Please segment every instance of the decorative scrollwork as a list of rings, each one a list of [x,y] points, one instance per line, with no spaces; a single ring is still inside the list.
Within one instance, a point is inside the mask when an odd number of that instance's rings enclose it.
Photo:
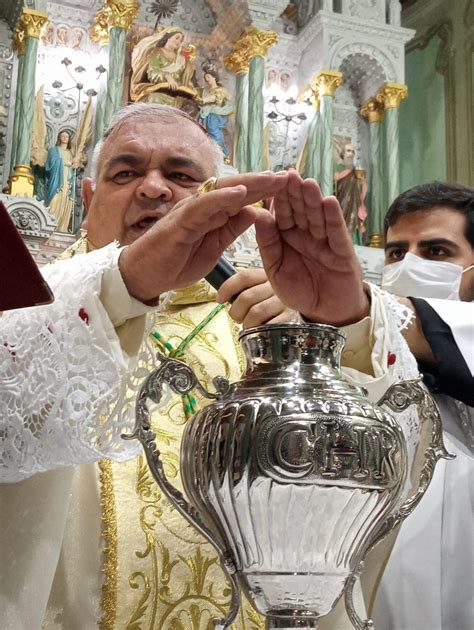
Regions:
[[[430,443],[426,449],[424,455],[425,460],[419,476],[419,486],[415,493],[406,499],[396,513],[389,516],[382,525],[371,543],[367,553],[372,549],[399,524],[414,511],[424,495],[432,479],[436,463],[442,458],[449,460],[455,457],[448,452],[443,442],[442,421],[437,404],[428,392],[423,389],[419,380],[395,384],[389,389],[379,403],[388,405],[395,411],[406,409],[411,403],[416,403],[421,424],[432,422],[432,431]]]
[[[15,210],[11,213],[12,219],[19,229],[26,231],[38,231],[40,228],[40,224],[37,216],[35,216],[33,212],[23,209]]]
[[[172,390],[181,396],[196,388],[204,397],[216,400],[222,398],[232,388],[226,378],[217,377],[213,380],[217,393],[208,392],[199,381],[191,368],[181,361],[157,353],[157,357],[161,362],[160,366],[151,372],[145,380],[138,393],[136,404],[136,421],[135,428],[132,434],[122,436],[125,440],[138,439],[142,444],[149,467],[158,485],[165,495],[177,509],[179,513],[199,531],[217,550],[223,568],[231,585],[231,603],[229,611],[225,617],[214,622],[216,628],[229,628],[238,613],[240,602],[240,590],[237,579],[236,566],[233,558],[221,537],[213,533],[202,520],[199,512],[187,500],[183,494],[168,481],[161,458],[161,454],[155,441],[156,435],[151,427],[150,414],[147,403],[148,399],[159,405],[163,395],[163,385],[167,383]]]
[[[364,567],[364,563],[362,561],[357,568],[347,580],[345,592],[345,605],[348,616],[354,628],[358,630],[372,630],[374,627],[373,621],[369,619],[363,620],[356,611],[353,599],[353,592],[354,586]]]
[[[421,378],[420,379],[405,381],[393,384],[385,393],[383,397],[378,401],[377,406],[387,405],[393,412],[400,412],[406,409],[412,404],[419,403],[423,400],[425,393],[423,389],[419,385]]]

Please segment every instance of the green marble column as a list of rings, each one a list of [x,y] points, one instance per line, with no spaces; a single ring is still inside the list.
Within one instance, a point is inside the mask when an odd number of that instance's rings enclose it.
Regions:
[[[391,108],[386,110],[385,119],[385,127],[387,154],[387,166],[388,204],[391,204],[393,200],[397,197],[400,192],[400,179],[399,156],[399,110],[395,108]]]
[[[407,97],[408,91],[405,85],[393,83],[387,83],[382,86],[377,95],[377,99],[384,104],[385,112],[385,154],[387,173],[387,206],[390,205],[400,192],[400,174],[399,151],[399,109],[401,101]]]
[[[263,141],[264,119],[263,87],[264,85],[265,63],[264,58],[258,56],[252,58],[249,65],[248,84],[248,128],[247,151],[247,170],[251,172],[261,171],[263,166]]]
[[[248,150],[247,143],[249,103],[249,80],[248,71],[239,72],[236,77],[235,116],[234,164],[240,173],[247,172],[247,154]]]
[[[38,45],[41,30],[48,20],[47,14],[33,9],[23,9],[19,19],[15,34],[23,51],[23,59],[19,68],[17,91],[16,97],[18,101],[15,108],[14,131],[14,145],[8,189],[10,194],[33,196],[33,178],[30,165],[32,132],[35,97],[35,81]]]
[[[234,50],[244,51],[245,60],[248,60],[248,113],[247,136],[247,157],[246,170],[253,172],[262,170],[263,162],[264,120],[264,113],[263,92],[265,69],[265,58],[269,48],[279,40],[277,34],[271,31],[260,30],[253,26],[246,28],[243,36],[235,46]]]
[[[101,75],[99,80],[98,93],[96,103],[94,133],[94,145],[102,138],[105,128],[104,124],[105,114],[105,110],[107,99],[107,80]],[[108,57],[108,43],[100,45],[99,59],[106,56]]]
[[[319,89],[320,107],[321,135],[321,158],[320,185],[323,195],[332,195],[334,191],[333,139],[333,108],[335,91],[342,82],[342,75],[339,71],[323,70],[316,76],[316,83]]]
[[[249,83],[248,75],[249,71],[248,46],[245,37],[235,42],[230,52],[224,59],[226,67],[229,71],[235,72],[236,76],[235,111],[235,120],[234,141],[233,164],[240,172],[247,172],[248,132]]]
[[[111,119],[115,113],[122,105],[123,84],[126,47],[126,32],[135,18],[137,17],[139,6],[137,0],[109,0],[107,5],[110,10],[110,14],[108,18],[109,32],[109,62],[107,84],[107,92],[105,106],[103,125],[104,130],[108,127]]]
[[[360,112],[363,117],[367,118],[369,125],[369,167],[368,190],[368,218],[367,222],[368,228],[369,246],[374,247],[383,247],[384,218],[387,207],[385,198],[384,187],[385,176],[384,171],[383,134],[384,106],[375,98],[371,98],[365,103]]]
[[[24,57],[24,43],[18,51],[18,63],[17,82],[15,106],[14,117],[14,121],[12,141],[12,147],[10,163],[12,168],[16,165],[18,131],[18,127],[20,119],[20,111],[22,96],[22,92],[21,88],[23,79]]]
[[[369,197],[370,211],[368,219],[369,233],[369,239],[376,235],[383,235],[383,230],[384,218],[386,209],[384,203],[382,155],[382,126],[381,122],[374,122],[369,124],[369,134],[370,150],[369,165],[371,174],[370,179]]]
[[[112,27],[109,32],[109,64],[107,84],[107,91],[104,111],[102,128],[106,130],[112,117],[122,104],[123,83],[126,46],[126,32],[124,28],[118,27]]]
[[[30,37],[26,37],[25,42],[25,49],[21,87],[20,85],[21,97],[19,111],[19,119],[17,131],[17,144],[15,164],[30,165],[32,128],[35,99],[35,80],[38,39]]]
[[[321,156],[320,175],[319,182],[323,195],[332,195],[334,188],[333,144],[333,96],[322,96],[320,102],[321,141]]]
[[[301,156],[297,168],[302,176],[312,178],[319,182],[321,166],[321,131],[320,108],[318,89],[316,85],[311,85],[310,89],[311,93],[309,97],[313,106],[314,115],[309,125],[305,145]]]
[[[307,159],[304,177],[309,177],[314,179],[318,182],[320,182],[321,176],[321,126],[322,128],[320,112],[318,107],[315,112],[314,118],[311,122],[310,128],[308,133],[307,148]]]

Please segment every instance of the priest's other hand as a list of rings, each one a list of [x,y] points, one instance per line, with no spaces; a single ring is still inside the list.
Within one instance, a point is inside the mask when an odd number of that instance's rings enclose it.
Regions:
[[[208,193],[193,195],[179,202],[147,231],[123,251],[119,260],[119,267],[127,289],[132,296],[144,302],[152,302],[162,293],[189,285],[207,275],[215,265],[225,249],[254,222],[259,210],[250,205],[286,186],[287,174],[278,175],[268,172],[233,176],[218,181],[216,189]]]
[[[256,221],[257,240],[267,276],[279,298],[289,307],[298,311],[309,321],[341,326],[358,321],[369,313],[369,302],[363,287],[361,269],[337,199],[333,197],[323,197],[317,183],[311,179],[303,180],[296,171],[289,171],[287,185],[274,196],[273,213],[260,211]]]
[[[237,323],[241,323],[245,328],[271,323],[281,323],[295,321],[296,313],[284,305],[276,295],[263,269],[252,268],[240,271],[224,282],[219,289],[217,296],[217,301],[223,303],[229,301],[233,296],[237,296],[228,313]]]

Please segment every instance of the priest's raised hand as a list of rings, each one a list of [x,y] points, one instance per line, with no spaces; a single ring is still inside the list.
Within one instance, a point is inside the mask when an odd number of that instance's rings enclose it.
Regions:
[[[158,221],[125,249],[118,264],[130,294],[144,302],[151,301],[164,292],[190,285],[209,273],[227,247],[254,222],[258,211],[251,204],[259,200],[263,194],[268,195],[286,184],[286,175],[276,175],[272,173],[251,173],[218,180],[216,189],[204,194],[196,194],[180,201]]]
[[[300,312],[306,320],[340,326],[359,321],[369,313],[369,302],[363,287],[361,269],[337,199],[333,197],[323,197],[317,183],[311,179],[303,180],[296,171],[289,171],[287,185],[274,196],[272,212],[262,212],[258,215],[256,223],[257,240],[267,276],[279,298],[289,307]]]

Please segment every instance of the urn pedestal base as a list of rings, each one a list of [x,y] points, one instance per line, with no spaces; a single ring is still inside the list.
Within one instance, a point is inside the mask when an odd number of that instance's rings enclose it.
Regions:
[[[267,616],[266,621],[266,630],[284,630],[305,629],[318,629],[318,621],[313,617],[306,617],[303,612],[301,617],[295,616],[295,611],[288,611],[288,616],[272,615]]]

